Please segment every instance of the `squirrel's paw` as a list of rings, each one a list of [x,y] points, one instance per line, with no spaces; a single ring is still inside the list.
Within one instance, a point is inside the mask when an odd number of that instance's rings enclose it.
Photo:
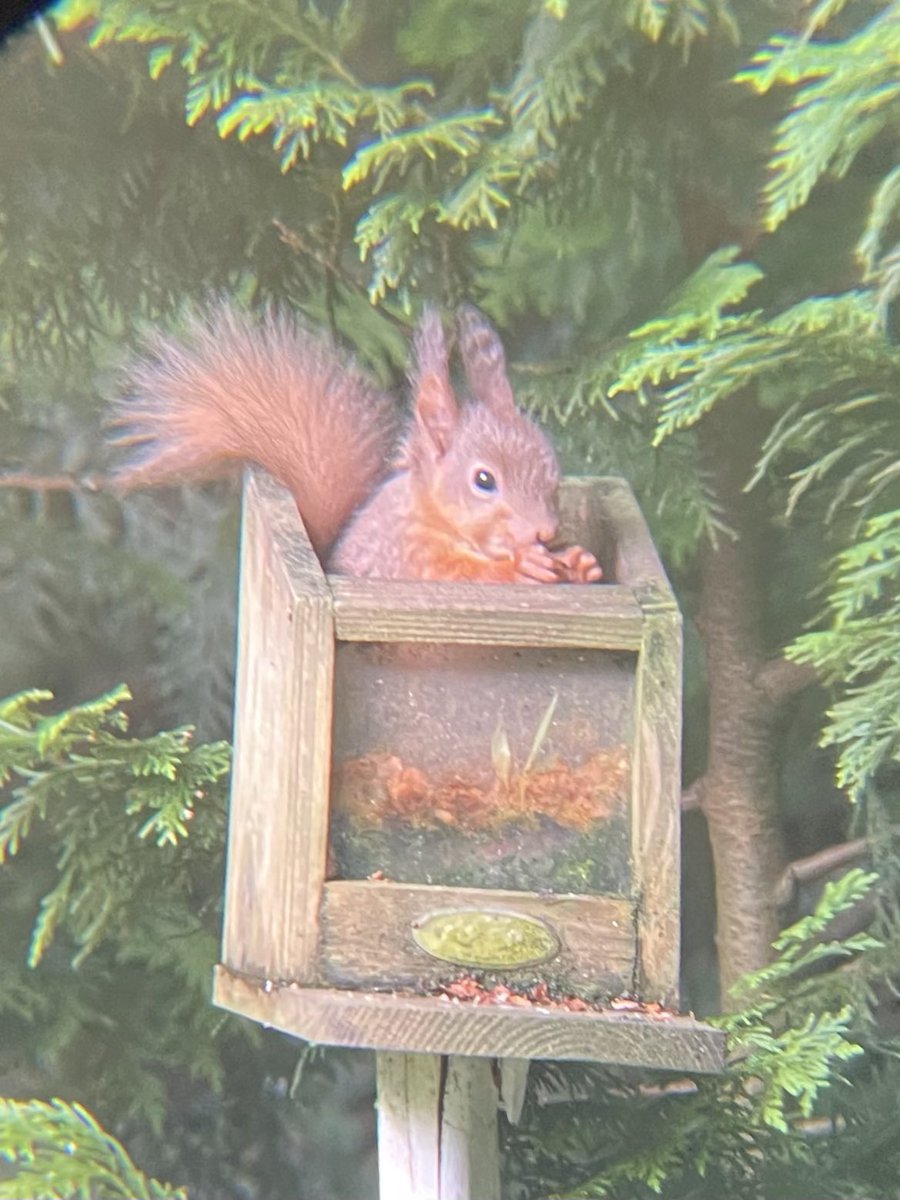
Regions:
[[[516,560],[516,582],[535,583],[553,583],[559,581],[560,576],[555,554],[542,543],[534,543],[519,551]]]
[[[573,545],[562,550],[556,551],[552,555],[556,568],[556,576],[559,581],[573,583],[589,583],[598,582],[603,576],[602,569],[594,555],[579,545]]]

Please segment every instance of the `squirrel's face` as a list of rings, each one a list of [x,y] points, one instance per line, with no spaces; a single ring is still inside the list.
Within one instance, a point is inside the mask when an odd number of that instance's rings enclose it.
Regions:
[[[557,531],[556,495],[559,481],[558,463],[546,436],[526,417],[517,411],[506,411],[498,415],[475,403],[462,408],[458,426],[444,453],[434,464],[429,490],[433,502],[451,527],[458,530],[463,538],[491,558],[502,559],[513,557],[516,551],[539,542],[551,542]]]
[[[435,309],[425,309],[416,336],[416,370],[414,374],[414,419],[406,445],[406,458],[421,501],[451,537],[492,559],[511,559],[526,548],[553,540],[557,529],[556,496],[560,477],[556,457],[546,436],[517,408],[506,372],[504,350],[496,333],[479,311],[466,305],[458,315],[459,350],[471,399],[461,406],[451,384],[446,346],[440,319]]]

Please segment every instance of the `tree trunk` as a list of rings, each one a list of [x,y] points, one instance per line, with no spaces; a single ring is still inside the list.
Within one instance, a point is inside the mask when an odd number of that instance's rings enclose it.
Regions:
[[[779,706],[758,678],[771,651],[764,641],[763,626],[767,562],[766,541],[771,529],[762,496],[742,493],[760,443],[759,414],[752,397],[745,394],[721,404],[700,423],[699,432],[706,465],[724,519],[737,537],[720,536],[718,547],[707,546],[702,553],[701,574],[702,585],[698,623],[706,648],[710,706],[708,763],[700,791],[701,805],[708,823],[716,876],[717,934],[723,1009],[730,1007],[729,990],[742,974],[766,964],[771,955],[771,943],[778,931],[775,890],[785,864],[778,819],[772,719]]]

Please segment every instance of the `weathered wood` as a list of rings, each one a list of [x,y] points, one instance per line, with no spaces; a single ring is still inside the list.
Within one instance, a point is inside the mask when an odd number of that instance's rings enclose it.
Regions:
[[[618,584],[637,589],[649,584],[662,588],[673,607],[677,607],[643,515],[625,480],[612,477],[602,479],[570,482],[584,486],[592,486],[592,520],[599,520],[609,530],[613,531],[614,543],[614,561],[610,574]]]
[[[447,1064],[442,1111],[440,1146],[440,1200],[501,1200],[497,1116],[497,1091],[490,1060],[452,1056]]]
[[[627,586],[642,612],[642,640],[637,662],[631,813],[634,883],[638,907],[638,956],[637,987],[642,995],[677,1005],[679,970],[680,920],[678,899],[680,891],[680,822],[682,639],[680,613],[640,508],[624,480],[610,478],[591,481],[567,481],[567,501],[592,528],[601,523],[614,534],[614,575],[618,583]]]
[[[680,840],[682,629],[681,615],[639,507],[627,486],[610,487],[602,500],[618,531],[616,576],[631,587],[643,614],[643,638],[637,664],[632,812],[632,853],[639,913],[638,991],[672,1006],[678,1001],[680,942]]]
[[[521,646],[603,648],[635,651],[641,644],[642,616],[630,589],[613,585],[593,587],[562,585],[541,588],[527,585],[381,581],[328,576],[335,603],[335,628],[338,639],[357,642],[429,642]]]
[[[611,485],[615,488],[620,482],[612,477],[566,477],[561,482],[558,500],[561,542],[578,542],[595,554],[603,570],[607,582],[612,581],[612,559],[614,548],[614,531],[605,519],[602,505]]]
[[[426,998],[352,994],[332,988],[428,987],[461,969],[429,956],[412,938],[412,927],[434,912],[508,909],[544,921],[560,940],[559,953],[526,967],[489,967],[494,979],[523,980],[542,976],[566,990],[591,996],[637,988],[645,998],[677,1003],[679,903],[680,616],[639,508],[623,479],[566,480],[560,497],[564,534],[599,554],[609,582],[599,587],[372,582],[323,575],[288,493],[260,474],[247,482],[243,553],[236,743],[222,970],[216,992],[221,1003],[302,1036],[349,1045],[516,1058],[572,1058],[698,1070],[718,1070],[723,1041],[705,1027],[629,1017],[463,1007]],[[500,712],[513,763],[521,765],[556,694],[570,696],[571,709],[540,735],[547,760],[580,764],[587,755],[621,747],[630,780],[630,863],[624,851],[615,896],[553,894],[524,892],[351,880],[326,881],[330,763],[394,755],[413,780],[439,778],[440,770],[492,769],[494,714]],[[332,711],[338,698],[338,733],[332,738]],[[255,988],[247,979],[273,983]]]
[[[500,1101],[508,1122],[512,1125],[518,1125],[526,1096],[530,1063],[528,1059],[508,1058],[498,1059]]]
[[[332,984],[368,987],[433,985],[459,974],[461,968],[431,957],[413,941],[411,928],[433,912],[483,910],[515,913],[541,919],[560,938],[560,952],[546,967],[557,984],[573,992],[591,995],[617,995],[632,987],[635,954],[634,907],[629,899],[587,895],[556,895],[364,881],[332,881],[324,884],[322,912],[322,949],[323,977]],[[543,969],[535,966],[497,972],[504,978],[533,977]]]
[[[302,986],[240,977],[218,966],[215,981],[215,1003],[262,1023],[319,1043],[379,1049],[476,1056],[601,1062],[666,1070],[715,1073],[724,1067],[724,1034],[687,1016],[663,1020],[636,1013],[571,1013],[533,1008],[463,1005],[439,998]]]
[[[318,910],[327,850],[334,641],[331,596],[317,559],[302,530],[293,501],[284,489],[262,474],[250,474],[245,490],[236,693],[235,754],[230,814],[223,957],[232,969],[308,981],[317,976]]]
[[[646,588],[643,604],[645,616],[644,644],[639,655],[636,694],[637,721],[634,751],[634,789],[632,807],[632,853],[639,910],[638,992],[643,996],[652,997],[670,1005],[677,1005],[680,963],[680,917],[678,900],[680,885],[681,674],[681,616],[663,593],[657,608],[655,593]]]
[[[382,1200],[500,1200],[500,1178],[497,1121],[497,1091],[489,1060],[382,1052],[377,1055],[379,1189]]]
[[[440,1200],[440,1119],[442,1099],[443,1071],[441,1057],[435,1054],[377,1053],[377,1131],[379,1174],[379,1191],[381,1200]]]

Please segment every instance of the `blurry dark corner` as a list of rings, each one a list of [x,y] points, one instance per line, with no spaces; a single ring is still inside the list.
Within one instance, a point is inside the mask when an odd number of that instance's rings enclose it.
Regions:
[[[0,43],[5,43],[8,37],[16,31],[20,30],[36,17],[49,10],[52,6],[50,0],[0,0]]]

